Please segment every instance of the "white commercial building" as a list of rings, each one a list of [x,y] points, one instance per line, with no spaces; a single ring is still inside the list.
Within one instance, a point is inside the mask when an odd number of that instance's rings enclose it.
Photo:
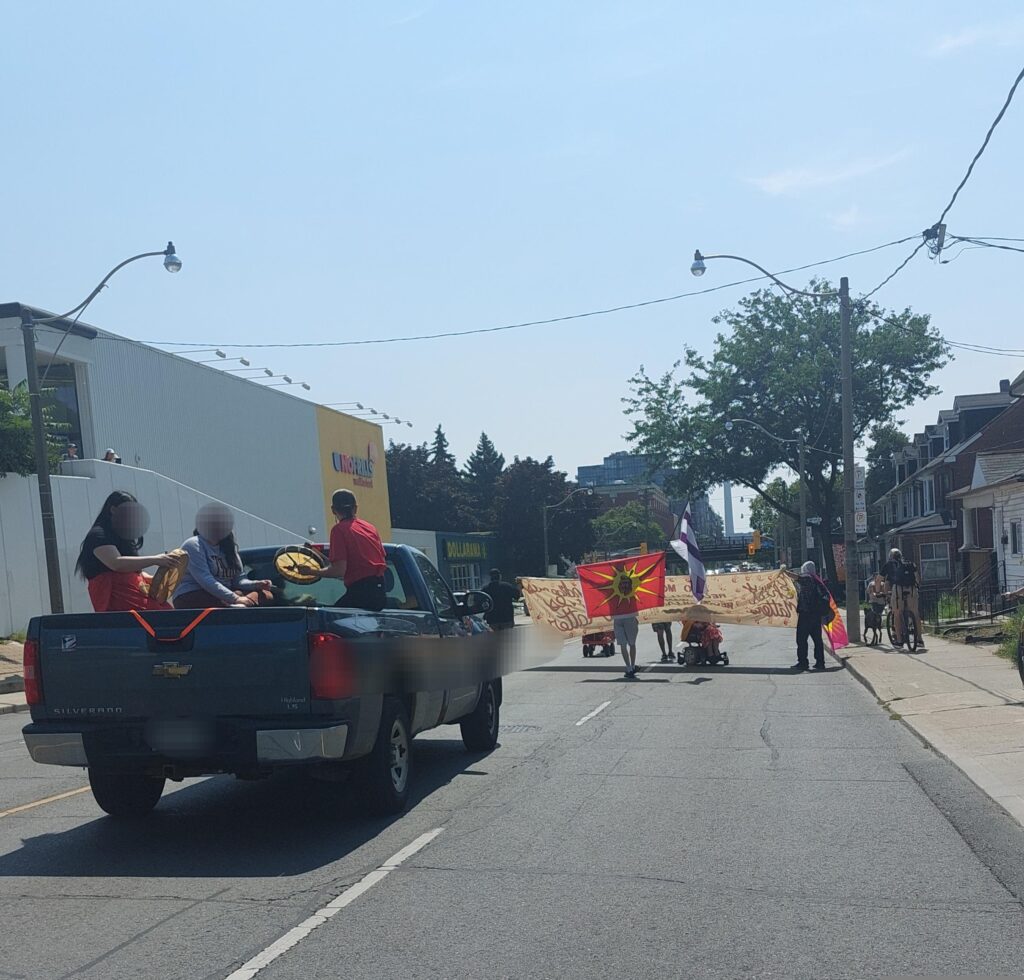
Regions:
[[[382,427],[224,370],[238,365],[205,355],[216,363],[202,364],[90,326],[59,321],[34,327],[39,375],[49,372],[42,386],[61,444],[74,442],[82,459],[99,460],[107,448],[115,449],[123,461],[123,482],[130,483],[128,467],[157,475],[163,497],[138,497],[154,516],[177,494],[166,489],[173,485],[204,498],[219,500],[255,521],[287,531],[290,540],[327,536],[330,526],[329,497],[336,488],[354,489],[360,501],[360,514],[378,525],[385,539],[391,534]],[[0,304],[0,386],[12,389],[27,379],[22,315],[44,318],[50,314],[16,303]],[[28,499],[10,485],[1,499],[5,527],[21,526],[34,537],[16,534],[17,546],[0,544],[7,577],[37,563],[25,550],[32,540],[42,552],[38,506],[13,514],[14,502]],[[63,531],[69,543],[61,557],[64,574],[71,541],[80,542],[99,506],[87,518],[76,503],[74,515],[64,515]],[[19,602],[8,616],[22,630],[26,616],[45,611]],[[75,479],[96,479],[73,464]],[[0,636],[6,629],[0,600]],[[154,543],[170,545],[180,541],[154,538]],[[178,536],[178,518],[167,522]],[[55,504],[59,507],[61,492],[55,488]],[[110,476],[117,488],[117,471]]]

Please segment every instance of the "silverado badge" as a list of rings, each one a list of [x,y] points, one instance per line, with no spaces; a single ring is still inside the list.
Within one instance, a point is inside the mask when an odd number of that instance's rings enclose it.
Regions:
[[[154,676],[173,678],[180,678],[186,676],[192,669],[192,664],[181,664],[178,662],[164,662],[153,666],[152,672]]]

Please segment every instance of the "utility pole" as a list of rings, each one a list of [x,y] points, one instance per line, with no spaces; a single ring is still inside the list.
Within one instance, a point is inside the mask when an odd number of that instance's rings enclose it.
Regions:
[[[40,510],[51,614],[62,614],[64,610],[51,482],[37,366],[33,317],[28,311],[22,310],[22,329],[26,363],[26,373],[40,506]]]
[[[852,322],[848,277],[841,277],[839,292],[841,323],[842,434],[843,449],[844,557],[846,583],[846,627],[850,643],[860,643],[861,633],[858,575],[856,556],[856,540],[854,502],[854,426],[853,414]]]
[[[799,504],[800,518],[799,541],[799,552],[801,566],[807,559],[807,528],[806,470],[805,449],[805,436],[801,429],[798,434],[799,468]]]

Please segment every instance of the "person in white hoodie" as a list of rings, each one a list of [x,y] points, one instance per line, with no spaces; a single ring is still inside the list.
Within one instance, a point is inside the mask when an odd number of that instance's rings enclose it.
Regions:
[[[181,548],[188,556],[188,566],[172,597],[172,603],[175,608],[249,607],[269,603],[273,598],[270,580],[249,580],[243,574],[241,561],[233,533],[233,519],[229,510],[221,504],[211,503],[201,507],[197,514],[195,534],[182,544]]]

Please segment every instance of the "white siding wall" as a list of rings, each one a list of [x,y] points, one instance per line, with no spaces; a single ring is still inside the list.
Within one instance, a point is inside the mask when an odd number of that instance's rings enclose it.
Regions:
[[[1011,554],[1012,537],[1009,529],[1012,522],[1019,522],[1024,533],[1024,486],[1018,485],[1008,488],[996,488],[996,501],[995,526],[996,546],[1000,551],[999,560],[1005,563],[1006,587],[1010,592],[1024,587],[1024,556]],[[1005,534],[1008,543],[1002,545],[1001,540]]]
[[[67,611],[92,611],[84,582],[73,574],[82,540],[109,493],[116,488],[130,491],[143,503],[152,519],[143,544],[146,553],[156,553],[179,546],[192,532],[197,508],[214,498],[150,471],[96,461],[86,461],[64,466],[79,475],[52,478],[65,606]],[[29,618],[49,611],[46,572],[39,513],[37,480],[12,475],[0,480],[0,637],[26,628]],[[302,526],[290,530],[263,520],[227,502],[235,516],[235,533],[241,547],[279,545],[305,540]]]
[[[59,356],[81,364],[79,398],[83,424],[83,456],[99,457],[108,445],[117,449],[125,463],[151,469],[278,524],[300,530],[323,524],[324,505],[316,414],[314,404],[206,366],[101,332],[96,340],[67,337]],[[15,382],[23,375],[23,356],[17,319],[0,320],[0,345],[7,346],[9,369]],[[41,326],[37,331],[38,350],[50,353],[61,336]]]

